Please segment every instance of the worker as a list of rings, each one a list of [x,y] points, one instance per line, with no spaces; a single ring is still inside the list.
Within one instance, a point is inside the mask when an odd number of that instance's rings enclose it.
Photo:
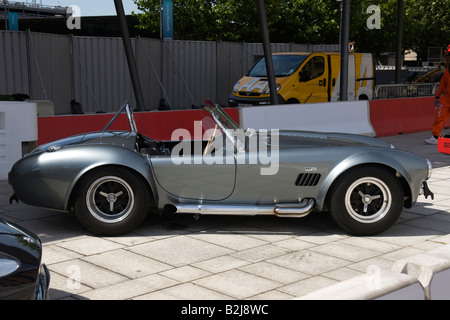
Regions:
[[[444,56],[447,69],[444,72],[440,82],[439,87],[436,93],[435,99],[435,103],[436,114],[434,122],[432,128],[432,136],[424,141],[426,142],[424,143],[437,145],[442,130],[450,114],[450,44],[445,51]]]

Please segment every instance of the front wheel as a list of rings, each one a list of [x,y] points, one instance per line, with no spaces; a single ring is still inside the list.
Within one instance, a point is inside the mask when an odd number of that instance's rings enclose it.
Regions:
[[[89,230],[97,234],[105,236],[115,236],[124,234],[134,229],[143,221],[147,214],[149,207],[147,187],[143,181],[137,176],[128,170],[121,168],[107,168],[88,173],[80,182],[80,188],[77,194],[75,202],[75,213],[79,221]]]
[[[399,179],[389,172],[381,168],[375,167],[364,167],[355,169],[344,174],[338,179],[332,188],[328,204],[330,212],[334,220],[340,227],[354,235],[361,236],[375,235],[386,230],[396,222],[402,212],[404,192]]]

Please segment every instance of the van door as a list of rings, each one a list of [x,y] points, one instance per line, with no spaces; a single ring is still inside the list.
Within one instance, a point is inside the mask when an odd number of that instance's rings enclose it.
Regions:
[[[330,100],[331,102],[335,102],[339,101],[340,97],[340,71],[341,59],[339,54],[332,54],[328,56],[330,71],[329,69],[330,75],[330,89],[331,93]]]
[[[372,54],[368,53],[364,53],[360,54],[357,54],[355,62],[356,66],[356,91],[357,91],[356,95],[359,100],[364,99],[369,100],[373,98],[373,94],[375,83],[375,65]]]
[[[327,62],[324,56],[316,55],[310,58],[303,66],[300,70],[299,75],[299,79],[300,85],[298,86],[300,103],[312,103],[325,102],[329,101],[329,92],[328,87],[329,83],[328,74]]]
[[[352,101],[356,100],[356,71],[355,56],[354,54],[350,54],[348,58],[349,58],[348,63],[348,94],[347,99],[348,101]]]
[[[331,74],[332,72],[331,79],[332,84],[331,91],[331,96],[330,101],[333,102],[340,101],[340,92],[341,70],[341,56],[337,54],[330,56]],[[356,90],[357,92],[355,73],[356,75],[355,54],[349,54],[348,61],[348,78],[347,87],[348,91],[347,100],[352,101],[356,99]]]

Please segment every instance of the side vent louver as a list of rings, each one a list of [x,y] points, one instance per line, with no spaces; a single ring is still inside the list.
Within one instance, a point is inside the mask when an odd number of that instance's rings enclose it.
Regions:
[[[295,184],[297,185],[295,186],[316,186],[318,183],[321,177],[321,175],[317,173],[301,173],[296,180]]]

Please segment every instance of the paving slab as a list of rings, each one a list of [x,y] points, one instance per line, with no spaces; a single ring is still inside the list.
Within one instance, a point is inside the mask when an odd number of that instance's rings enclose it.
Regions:
[[[174,216],[148,217],[141,226],[128,235],[117,237],[98,237],[85,230],[73,215],[30,207],[20,203],[8,204],[12,190],[6,181],[0,181],[0,216],[25,227],[38,234],[43,242],[44,251],[43,262],[47,264],[52,276],[50,295],[51,299],[80,300],[187,300],[287,300],[301,297],[322,288],[365,274],[375,267],[389,269],[399,260],[431,251],[450,244],[450,155],[439,154],[436,146],[427,145],[422,141],[429,136],[429,132],[416,133],[382,138],[400,149],[412,151],[431,160],[434,167],[429,186],[436,195],[434,200],[419,197],[418,203],[413,208],[404,210],[398,222],[390,229],[380,235],[369,237],[353,237],[339,229],[327,214],[315,214],[302,219],[283,219],[269,216],[253,217],[207,216],[196,220],[189,216]]]

